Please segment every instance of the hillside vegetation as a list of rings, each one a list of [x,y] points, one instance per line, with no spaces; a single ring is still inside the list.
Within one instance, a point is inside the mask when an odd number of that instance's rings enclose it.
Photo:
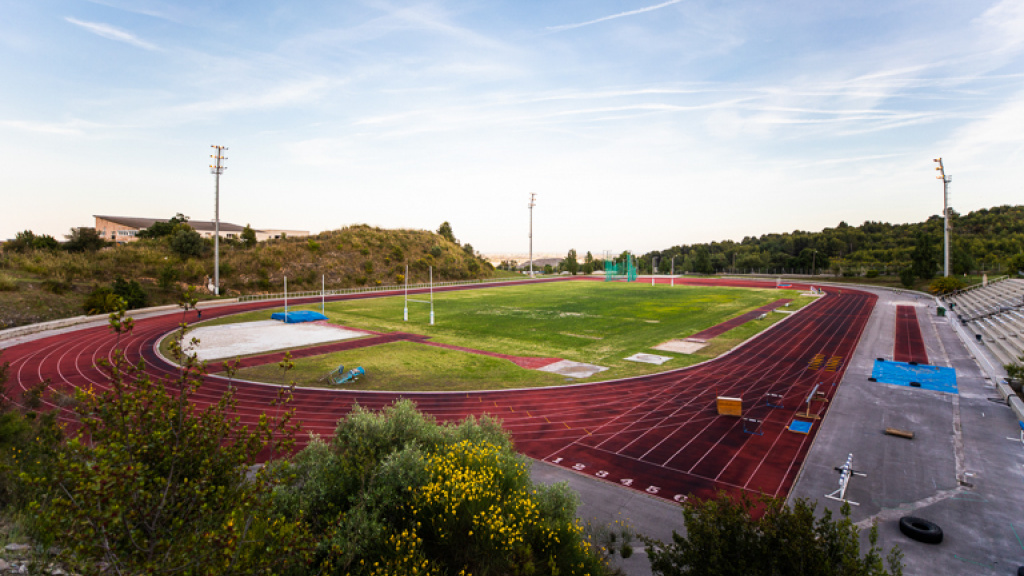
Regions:
[[[733,272],[740,273],[759,272],[832,273],[836,275],[866,275],[873,271],[882,274],[895,274],[913,265],[915,250],[919,243],[928,249],[932,272],[941,273],[943,232],[942,216],[932,216],[926,222],[902,224],[868,221],[859,226],[851,226],[845,222],[818,232],[797,231],[745,237],[741,242],[727,241],[677,246],[643,255],[638,263],[642,272],[651,270],[652,260],[656,260],[659,271],[668,273],[672,257],[676,256],[675,270],[700,273]],[[971,212],[965,216],[952,212],[951,217],[951,272],[957,275],[979,272],[1014,273],[1021,268],[1024,251],[1024,206],[1000,206]]]
[[[93,310],[103,312],[103,294],[90,300],[91,293],[115,293],[129,301],[131,307],[175,303],[184,289],[194,285],[202,295],[213,276],[213,240],[194,239],[194,245],[182,247],[181,234],[142,239],[122,246],[106,246],[96,250],[68,251],[56,242],[44,241],[30,233],[21,233],[18,239],[31,238],[30,242],[8,243],[0,257],[0,329],[82,314]],[[460,245],[445,222],[440,233],[418,230],[389,230],[363,225],[355,225],[305,238],[287,238],[258,243],[221,240],[220,270],[221,294],[230,297],[246,294],[283,292],[283,278],[287,277],[289,291],[320,290],[322,275],[327,289],[402,284],[407,263],[409,267],[410,283],[426,282],[432,266],[435,282],[493,277],[493,267],[474,253],[471,244]]]

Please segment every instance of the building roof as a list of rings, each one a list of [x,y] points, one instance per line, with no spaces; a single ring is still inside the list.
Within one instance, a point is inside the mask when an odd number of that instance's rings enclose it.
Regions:
[[[103,219],[123,226],[140,229],[139,230],[151,227],[155,222],[167,222],[171,219],[163,219],[111,216],[94,215],[95,218]],[[215,222],[209,221],[188,220],[188,224],[194,229],[199,232],[213,232],[215,229]],[[245,228],[236,224],[220,221],[220,232],[241,232]]]

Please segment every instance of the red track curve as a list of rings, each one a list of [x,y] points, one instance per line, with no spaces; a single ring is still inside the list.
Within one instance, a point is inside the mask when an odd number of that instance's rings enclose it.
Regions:
[[[831,397],[860,338],[877,297],[857,290],[826,289],[827,295],[728,354],[696,366],[649,376],[566,387],[463,393],[391,393],[296,389],[292,406],[305,431],[327,436],[355,402],[376,410],[401,398],[413,398],[421,410],[445,421],[489,414],[501,419],[521,452],[531,457],[665,498],[679,500],[686,495],[709,496],[719,489],[787,495],[818,428],[805,436],[784,430],[815,383]],[[57,387],[105,386],[103,374],[95,366],[97,359],[110,357],[117,340],[107,327],[85,329],[38,339],[4,349],[2,359],[11,363],[10,384],[24,390],[48,378]],[[120,342],[129,361],[146,360],[146,371],[155,377],[174,375],[174,368],[155,355],[154,345],[180,322],[180,313],[135,320],[135,329]],[[276,396],[277,386],[236,381],[239,414],[245,424],[254,422]],[[745,433],[742,420],[716,415],[716,395],[743,397],[745,416],[760,420],[759,435]],[[226,379],[209,375],[194,400],[201,405],[216,400],[229,385]],[[203,309],[206,318],[277,306],[277,302],[263,302]],[[765,288],[775,286],[745,280],[677,279],[675,283]],[[767,406],[768,394],[781,394],[783,409]],[[336,300],[393,295],[377,293],[330,298]],[[443,289],[437,291],[478,288],[474,286]]]

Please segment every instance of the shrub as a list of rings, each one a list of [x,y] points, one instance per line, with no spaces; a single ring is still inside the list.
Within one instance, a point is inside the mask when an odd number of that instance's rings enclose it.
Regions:
[[[665,575],[721,575],[742,574],[761,575],[788,574],[819,575],[844,574],[869,576],[902,575],[902,555],[897,547],[890,550],[884,566],[877,543],[877,527],[872,527],[869,536],[870,547],[866,555],[861,556],[858,530],[849,518],[849,504],[843,504],[841,519],[833,521],[831,511],[826,509],[820,519],[814,515],[816,505],[798,498],[791,507],[778,499],[763,496],[755,503],[745,494],[736,500],[723,492],[715,498],[702,501],[691,499],[682,504],[686,534],[685,538],[674,532],[670,544],[644,538],[653,573]]]
[[[368,274],[370,274],[374,271],[374,266],[372,261],[367,260],[364,264],[363,269],[364,267],[364,271]]]
[[[441,256],[442,252],[442,248],[438,245],[437,246],[436,244],[431,247],[429,253],[430,251],[431,256],[438,258]]]
[[[877,278],[879,275],[879,271],[874,269],[871,269],[866,272],[866,277],[869,278]]]
[[[5,273],[0,273],[0,292],[7,291],[16,291],[19,289],[19,285],[13,277]]]
[[[116,278],[112,284],[112,289],[115,294],[123,299],[126,304],[128,309],[135,309],[145,307],[148,303],[148,296],[139,283],[135,280],[127,281],[122,278]]]
[[[941,295],[956,291],[962,289],[965,285],[961,280],[954,276],[950,276],[946,277],[942,277],[932,280],[929,285],[929,290],[932,294]]]
[[[899,276],[902,285],[907,289],[913,289],[916,278],[916,275],[913,269],[908,267],[900,271]]]
[[[310,237],[307,241],[307,248],[310,252],[315,254],[321,252],[321,245]]]
[[[440,424],[417,411],[410,401],[401,401],[377,414],[357,405],[339,425],[330,444],[317,439],[295,458],[295,482],[276,491],[277,507],[289,517],[302,517],[316,540],[316,565],[326,574],[458,574],[605,574],[608,570],[592,552],[575,517],[577,499],[565,484],[535,487],[530,480],[528,463],[512,450],[512,443],[496,420],[470,418],[459,424]]]
[[[191,256],[197,257],[202,255],[204,244],[203,240],[199,233],[187,225],[184,224],[177,227],[173,234],[170,237],[170,249],[181,258],[187,258]]]
[[[177,267],[171,263],[166,263],[160,270],[158,274],[158,284],[161,288],[170,289],[178,282],[180,273]]]
[[[114,291],[110,286],[100,286],[95,288],[88,296],[83,306],[84,313],[88,315],[103,314],[115,311],[125,305],[122,300]]]
[[[30,534],[43,551],[53,548],[63,563],[90,571],[102,560],[113,573],[247,573],[279,571],[292,564],[303,565],[302,525],[282,519],[271,510],[270,492],[280,480],[275,466],[264,467],[248,481],[249,468],[261,452],[275,454],[288,447],[293,433],[289,410],[279,419],[265,417],[254,431],[238,423],[233,388],[202,410],[191,402],[203,383],[204,370],[194,357],[182,357],[179,345],[171,349],[182,367],[174,379],[154,382],[138,367],[130,365],[116,347],[110,361],[100,361],[108,380],[104,389],[79,389],[74,410],[80,424],[57,456],[51,476],[35,479],[36,485],[50,489],[49,496],[34,504]],[[132,322],[121,312],[112,315],[111,324],[119,338],[131,330]],[[291,396],[286,390],[277,400],[286,404]]]

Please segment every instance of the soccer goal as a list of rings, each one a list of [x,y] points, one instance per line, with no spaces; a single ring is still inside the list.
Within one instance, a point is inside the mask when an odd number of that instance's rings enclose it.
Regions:
[[[405,323],[409,321],[409,302],[427,304],[430,306],[429,321],[430,326],[435,324],[435,317],[433,300],[432,267],[429,267],[429,300],[410,299],[408,291],[409,277],[409,268],[406,264],[405,273],[405,292],[404,319]]]

